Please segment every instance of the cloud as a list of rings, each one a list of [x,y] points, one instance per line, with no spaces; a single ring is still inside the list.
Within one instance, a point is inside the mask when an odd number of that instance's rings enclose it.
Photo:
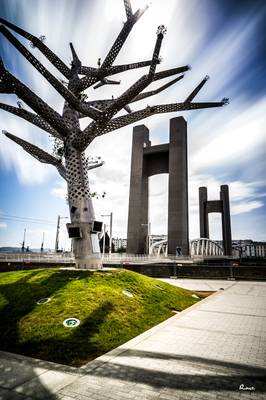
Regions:
[[[14,170],[20,183],[24,185],[30,185],[41,184],[52,178],[56,172],[55,168],[49,165],[41,163],[27,153],[17,144],[12,141],[2,134],[0,136],[0,155],[4,167],[8,170]],[[45,150],[48,144],[47,138],[44,138],[45,133],[44,133],[36,127],[36,129],[32,128],[26,121],[21,120],[14,116],[14,117],[7,115],[7,113],[1,112],[1,128],[25,140],[37,145]]]
[[[4,222],[0,222],[0,229],[6,229],[7,228],[7,224]]]
[[[192,171],[197,171],[204,168],[212,168],[216,166],[222,166],[240,163],[244,164],[257,153],[260,153],[262,148],[266,147],[265,130],[265,120],[264,111],[266,107],[266,97],[264,97],[251,106],[251,105],[245,102],[240,105],[230,105],[230,114],[225,121],[217,126],[214,134],[208,130],[202,133],[198,136],[202,136],[203,140],[201,142],[200,137],[197,139],[198,146],[191,155],[190,163]],[[205,141],[207,137],[208,142]]]
[[[67,196],[67,183],[64,181],[57,181],[56,184],[56,186],[51,189],[51,194],[56,197],[61,198],[59,199],[65,200]]]
[[[258,208],[263,207],[264,203],[260,201],[250,201],[246,203],[233,204],[231,208],[231,214],[234,215],[246,213]]]
[[[208,33],[212,23],[210,16],[206,13],[206,7],[193,0],[189,2],[168,0],[166,8],[160,0],[153,0],[153,4],[134,28],[115,63],[119,64],[150,59],[154,46],[157,26],[162,23],[167,25],[168,31],[162,46],[163,63],[157,69],[161,70],[191,63],[192,69],[181,82],[155,97],[133,104],[133,110],[154,104],[182,101],[206,74],[210,74],[211,79],[197,96],[198,101],[218,100],[227,95],[231,97],[231,105],[221,108],[183,113],[188,122],[190,217],[190,237],[198,237],[198,186],[208,185],[209,198],[218,198],[220,184],[229,183],[232,215],[251,213],[264,205],[263,182],[256,169],[258,164],[264,163],[265,133],[265,115],[266,97],[250,99],[248,95],[256,78],[257,69],[252,68],[249,73],[244,73],[257,50],[255,32],[262,13],[252,15],[248,13],[245,18],[234,19],[221,30],[219,26],[210,38]],[[46,44],[62,58],[67,65],[71,62],[68,43],[72,41],[79,56],[85,65],[95,66],[99,57],[105,58],[125,19],[122,0],[105,0],[90,2],[82,2],[82,13],[78,11],[76,1],[70,2],[66,8],[64,1],[51,1],[30,0],[27,8],[23,7],[19,1],[12,1],[12,7],[21,18],[21,26],[36,35],[47,34]],[[91,191],[107,192],[107,197],[93,200],[97,217],[106,212],[114,211],[114,233],[118,236],[126,236],[129,191],[132,127],[130,126],[95,139],[86,151],[87,155],[101,156],[105,163],[103,167],[89,172]],[[0,155],[5,168],[15,171],[21,183],[25,185],[42,184],[50,180],[52,186],[51,194],[65,201],[67,183],[57,181],[55,168],[40,163],[27,154],[16,144],[1,135]],[[8,45],[4,45],[5,55],[10,61],[11,70],[33,90],[58,111],[62,112],[63,100],[41,75]],[[166,230],[167,220],[167,176],[157,176],[150,179],[150,215],[153,232],[159,233]],[[46,133],[15,117],[1,111],[1,127],[47,150],[51,150],[51,144]],[[87,90],[90,99],[118,97],[148,69],[140,69],[116,76],[122,81],[120,85],[105,86],[95,91],[91,89]],[[164,114],[139,122],[149,126],[152,145],[167,142],[169,119],[178,114]],[[49,69],[57,77],[61,76],[36,49],[30,49]],[[254,179],[252,183],[247,180],[247,163],[254,173]],[[133,11],[144,4],[141,0],[132,0]],[[11,104],[15,104],[14,96],[7,96],[4,100]],[[99,22],[102,18],[108,22],[104,30]],[[97,39],[84,45],[84,38]],[[90,122],[87,117],[82,122],[82,128]],[[219,217],[215,223],[218,231]],[[68,30],[64,29],[67,20]],[[77,17],[79,22],[77,30]]]

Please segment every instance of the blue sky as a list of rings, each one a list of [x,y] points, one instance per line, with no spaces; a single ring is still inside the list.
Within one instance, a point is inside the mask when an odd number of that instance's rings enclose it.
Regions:
[[[218,101],[225,97],[230,97],[230,105],[220,108],[182,113],[188,124],[190,238],[199,237],[198,216],[198,186],[208,186],[210,200],[218,198],[220,184],[228,184],[230,189],[233,238],[252,238],[258,240],[266,240],[265,137],[265,69],[266,49],[264,36],[266,5],[265,0],[169,0],[165,1],[153,0],[150,7],[133,29],[115,63],[119,64],[150,59],[153,50],[157,25],[166,24],[167,30],[161,52],[163,60],[157,71],[188,64],[193,66],[182,81],[156,97],[134,104],[133,110],[149,105],[183,101],[206,74],[210,75],[210,79],[196,98],[200,101]],[[33,247],[40,247],[43,232],[45,232],[45,246],[53,248],[57,215],[67,216],[66,187],[56,170],[38,163],[15,144],[1,135],[0,140],[0,177],[1,181],[0,220],[0,245],[20,245],[25,227],[27,231],[27,244]],[[67,63],[71,60],[68,42],[72,41],[84,65],[97,66],[97,59],[106,55],[122,26],[125,16],[122,0],[1,0],[1,16],[38,36],[45,34],[47,45]],[[130,126],[96,139],[87,150],[88,155],[101,156],[105,162],[104,166],[90,173],[91,190],[107,191],[106,198],[93,201],[97,216],[114,211],[114,236],[126,237],[132,131]],[[2,36],[0,40],[1,55],[7,68],[58,111],[62,110],[63,100]],[[166,233],[167,185],[167,175],[161,175],[150,178],[150,217],[152,233]],[[10,114],[1,111],[1,128],[32,142],[47,150],[53,146],[47,134]],[[121,85],[88,90],[88,98],[105,98],[118,95],[143,74],[145,70],[137,70],[119,75]],[[143,121],[150,130],[152,144],[167,143],[169,119],[179,115],[172,113],[154,117]],[[211,238],[221,239],[220,215],[213,213],[210,217]],[[45,224],[29,220],[21,222],[8,219],[3,215],[9,215],[46,220]],[[16,105],[17,97],[8,95],[1,95],[1,102]],[[62,223],[60,246],[68,248],[69,243]],[[132,0],[133,11],[146,3],[142,0]],[[49,68],[49,63],[36,50],[26,45]],[[51,69],[55,76],[61,77],[58,71]]]

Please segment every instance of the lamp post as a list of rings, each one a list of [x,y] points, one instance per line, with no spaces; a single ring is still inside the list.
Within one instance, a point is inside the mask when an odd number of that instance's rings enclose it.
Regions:
[[[105,252],[105,240],[106,228],[106,224],[103,224],[103,245],[102,258],[104,258]]]
[[[110,214],[104,214],[100,216],[105,217],[109,217],[110,219],[110,230],[109,247],[109,254],[113,253],[112,252],[112,233],[113,217],[113,212],[110,212]],[[104,243],[105,241],[105,231],[104,233]]]
[[[41,253],[43,253],[44,247],[44,242],[45,232],[43,232],[42,240],[41,247]]]
[[[58,251],[59,245],[59,237],[60,223],[61,219],[68,219],[68,217],[62,217],[59,215],[58,214],[57,223],[56,233],[55,248],[55,253],[59,252]]]
[[[148,230],[146,238],[146,254],[149,255],[150,253],[150,240],[151,226],[151,222],[149,222],[147,223],[141,224],[141,226],[147,226],[148,228]]]
[[[25,250],[25,246],[26,232],[26,228],[24,229],[23,240],[21,250],[23,253]]]

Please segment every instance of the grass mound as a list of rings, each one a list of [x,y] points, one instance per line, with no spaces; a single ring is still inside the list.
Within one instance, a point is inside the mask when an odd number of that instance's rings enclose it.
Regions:
[[[124,270],[105,271],[101,272],[40,269],[36,270],[0,273],[0,346],[1,350],[9,351],[42,359],[75,366],[79,366],[122,344],[173,315],[173,311],[180,311],[200,300],[191,296],[193,292],[181,288],[177,288],[170,285],[136,273]],[[70,317],[78,318],[81,322],[77,328],[67,328],[63,326],[63,321]],[[38,299],[50,297],[50,301],[44,304],[37,305]],[[122,293],[127,290],[133,297]]]

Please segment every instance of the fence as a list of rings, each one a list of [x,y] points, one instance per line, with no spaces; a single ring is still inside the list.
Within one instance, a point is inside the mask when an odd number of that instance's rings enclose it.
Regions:
[[[73,255],[70,253],[55,254],[51,253],[47,254],[39,253],[0,253],[0,262],[13,262],[32,263],[36,262],[37,263],[56,263],[54,262],[63,263],[73,263],[74,261]]]
[[[116,263],[120,264],[127,263],[161,263],[167,262],[180,263],[186,263],[188,264],[194,262],[201,261],[204,259],[224,259],[228,257],[222,256],[204,256],[196,255],[191,257],[187,256],[178,257],[169,255],[168,256],[160,255],[157,256],[153,255],[131,254],[121,253],[113,253],[111,254],[104,254],[103,260],[106,264],[111,263],[109,264]],[[39,263],[59,263],[70,264],[74,263],[74,258],[72,253],[64,253],[60,254],[50,253],[45,254],[41,253],[0,253],[0,262],[4,262]]]

